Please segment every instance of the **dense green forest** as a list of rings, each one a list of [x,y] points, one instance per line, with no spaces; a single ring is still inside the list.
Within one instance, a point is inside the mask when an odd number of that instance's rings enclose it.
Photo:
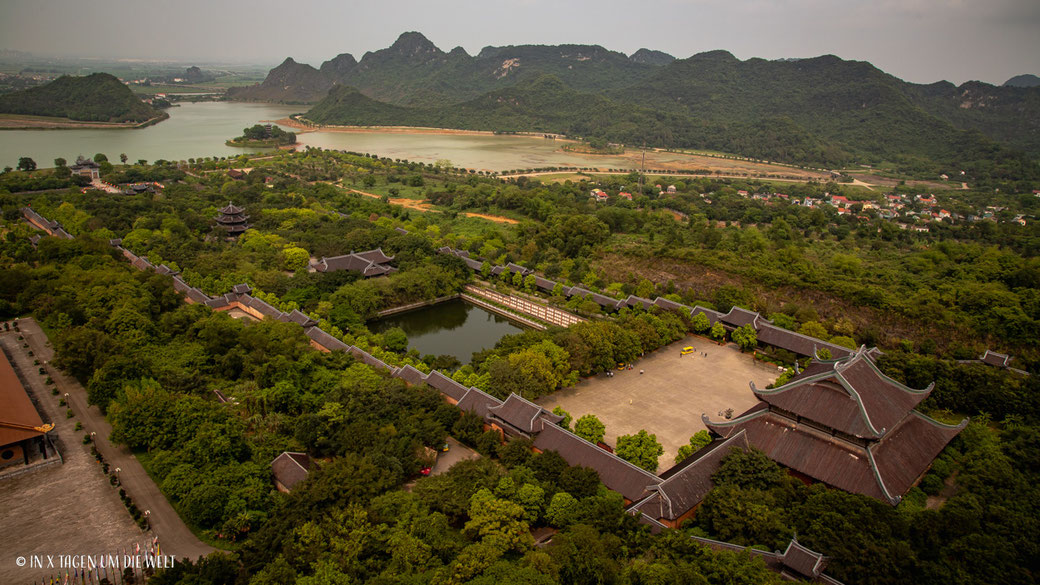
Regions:
[[[0,113],[62,117],[76,120],[106,122],[143,122],[165,114],[143,102],[127,87],[114,76],[104,73],[97,73],[82,77],[64,76],[44,85],[0,96]]]
[[[6,232],[0,242],[0,317],[32,314],[51,332],[58,365],[85,384],[90,401],[107,411],[117,440],[131,447],[188,524],[233,552],[183,564],[152,579],[158,584],[242,583],[772,583],[782,578],[744,555],[711,552],[687,537],[695,534],[774,551],[792,537],[832,558],[827,573],[850,585],[901,583],[1030,583],[1040,568],[1038,378],[974,363],[958,363],[990,347],[1016,354],[1015,366],[1035,371],[1040,303],[1037,227],[1006,222],[943,224],[928,233],[900,230],[875,214],[852,215],[741,198],[737,190],[767,188],[759,183],[706,178],[677,181],[672,195],[638,189],[638,175],[546,184],[528,179],[505,181],[448,167],[313,149],[245,161],[208,159],[106,168],[107,181],[160,180],[165,189],[114,198],[98,191],[10,192],[26,180],[22,171],[0,174],[0,200]],[[507,336],[464,366],[442,356],[418,356],[397,333],[371,334],[364,323],[382,308],[450,293],[476,277],[506,290],[533,291],[529,280],[471,272],[457,257],[436,253],[440,245],[463,249],[491,263],[521,262],[544,276],[617,296],[663,297],[726,311],[734,305],[760,311],[779,325],[833,341],[882,347],[881,368],[913,388],[937,383],[921,410],[947,420],[971,415],[973,423],[944,451],[923,481],[897,507],[819,486],[804,486],[756,452],[728,457],[696,517],[682,529],[652,536],[588,468],[570,467],[554,452],[534,454],[523,440],[504,444],[429,388],[408,386],[339,352],[315,352],[297,325],[265,321],[247,324],[199,305],[185,305],[167,277],[134,270],[107,241],[116,236],[127,249],[181,271],[186,282],[216,296],[243,282],[279,309],[301,308],[335,335],[392,364],[439,369],[500,396],[512,391],[548,393],[697,330],[697,324],[667,311],[628,310],[608,317],[589,299],[544,295],[546,300],[592,318],[580,326]],[[366,281],[351,272],[310,273],[306,259],[378,247],[395,257],[396,274]],[[304,451],[324,462],[289,496],[272,490],[269,462],[283,450]],[[458,465],[445,475],[416,480],[428,447],[440,446],[447,434],[476,447],[486,458]],[[1009,213],[1035,213],[1037,198],[1027,194],[938,193],[943,203],[998,202]],[[26,203],[76,236],[75,240],[42,239],[35,249],[17,209]],[[246,209],[253,227],[233,242],[216,235],[212,220],[229,199]],[[352,192],[351,187],[427,199],[434,208],[426,214]],[[786,185],[793,196],[854,192],[832,185]],[[624,186],[635,200],[589,201],[592,185],[613,192]],[[501,224],[463,216],[466,211],[507,215],[521,223]],[[549,545],[534,547],[530,529],[558,529]],[[246,161],[255,170],[235,181],[225,171]],[[220,405],[213,390],[235,399]]]
[[[969,82],[958,87],[946,82],[923,85],[905,82],[866,63],[831,56],[771,61],[756,58],[740,61],[726,51],[712,51],[677,60],[645,50],[630,57],[598,46],[580,45],[487,47],[472,58],[459,47],[446,54],[419,33],[408,32],[388,48],[365,54],[359,62],[346,53],[322,64],[319,69],[288,59],[272,71],[262,85],[229,91],[230,99],[318,103],[307,117],[321,124],[412,125],[503,131],[555,132],[635,144],[712,149],[763,159],[830,167],[891,162],[907,173],[932,177],[953,171],[1037,178],[1035,158],[1040,151],[1040,89]]]

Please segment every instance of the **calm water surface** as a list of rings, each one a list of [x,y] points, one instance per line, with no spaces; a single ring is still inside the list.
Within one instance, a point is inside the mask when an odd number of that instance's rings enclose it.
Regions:
[[[139,129],[69,129],[47,130],[0,130],[0,166],[16,166],[19,156],[30,156],[41,167],[52,167],[54,158],[63,157],[71,163],[80,154],[90,157],[99,152],[106,154],[110,160],[117,161],[120,153],[126,153],[130,161],[142,159],[153,161],[157,159],[178,160],[208,156],[226,156],[262,150],[230,147],[225,145],[225,140],[241,135],[244,128],[266,120],[278,119],[301,110],[302,106],[221,102],[186,103],[169,109],[170,118],[155,125]]]
[[[399,327],[409,336],[409,349],[416,349],[423,355],[432,354],[437,355],[446,354],[455,356],[463,364],[470,363],[473,353],[492,347],[505,335],[523,332],[522,328],[505,318],[459,299],[455,299],[427,307],[373,321],[368,324],[370,330],[378,333],[393,327]]]
[[[557,141],[536,137],[482,135],[460,135],[329,132],[300,133],[298,140],[302,145],[374,154],[391,158],[430,163],[446,158],[456,166],[474,169],[496,171],[554,166],[637,168],[628,161],[615,157],[591,156],[560,151]]]
[[[183,103],[169,109],[170,119],[144,129],[99,129],[9,130],[0,131],[0,166],[15,166],[20,156],[30,156],[41,167],[50,167],[58,156],[72,162],[80,154],[87,156],[102,152],[115,162],[120,153],[126,153],[130,160],[184,160],[208,156],[226,156],[265,150],[228,147],[223,143],[228,139],[242,134],[242,129],[265,120],[280,119],[307,108],[300,106],[227,102]],[[375,154],[392,158],[431,163],[446,158],[456,166],[493,171],[558,166],[638,168],[636,158],[584,155],[560,151],[558,142],[536,137],[510,136],[319,132],[299,134],[300,145]],[[654,154],[658,160],[679,155]]]

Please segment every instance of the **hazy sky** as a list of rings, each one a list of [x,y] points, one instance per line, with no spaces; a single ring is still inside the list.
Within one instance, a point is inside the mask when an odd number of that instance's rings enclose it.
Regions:
[[[706,50],[725,49],[742,58],[807,57],[831,53],[846,59],[865,60],[894,75],[916,82],[981,80],[998,84],[1019,73],[1040,74],[1040,0],[626,0],[515,0],[507,2],[463,0],[298,0],[233,2],[221,0],[2,0],[0,16],[0,48],[51,54],[150,59],[247,62],[275,64],[288,56],[314,65],[345,51],[360,59],[364,52],[388,47],[402,31],[419,30],[444,51],[460,45],[473,55],[486,45],[531,44],[596,44],[629,54],[642,46],[662,50],[681,58]]]

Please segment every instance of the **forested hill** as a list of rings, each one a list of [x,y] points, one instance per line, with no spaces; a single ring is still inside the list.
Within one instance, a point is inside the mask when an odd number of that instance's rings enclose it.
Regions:
[[[761,159],[839,166],[854,160],[897,160],[912,170],[934,170],[928,165],[943,165],[970,168],[974,161],[999,159],[1020,170],[1026,163],[1021,158],[975,133],[961,130],[914,107],[894,111],[879,107],[867,113],[834,112],[830,124],[816,123],[810,117],[796,113],[770,113],[765,107],[759,112],[743,107],[709,107],[693,112],[680,102],[647,107],[590,93],[576,91],[554,76],[543,76],[535,80],[489,93],[469,101],[430,108],[411,108],[375,101],[356,89],[337,86],[305,115],[317,124],[427,126],[489,131],[562,133],[574,136],[600,137],[614,142],[672,147],[691,147],[739,153]]]
[[[469,101],[433,108],[408,108],[376,101],[354,88],[335,86],[324,100],[312,108],[305,116],[317,124],[356,125],[395,125],[455,128],[469,130],[560,133],[584,136],[601,136],[613,141],[632,143],[645,141],[657,145],[696,145],[721,151],[745,153],[756,157],[781,160],[800,159],[822,160],[843,155],[843,151],[833,144],[820,140],[785,120],[747,123],[739,122],[723,125],[675,113],[663,112],[622,103],[596,94],[582,93],[568,87],[555,76],[546,75],[527,83],[491,92]]]
[[[228,95],[231,99],[290,102],[317,102],[325,95],[316,95],[315,90],[323,84],[326,90],[334,84],[354,87],[370,97],[397,105],[432,107],[469,100],[494,90],[508,87],[549,74],[557,76],[569,86],[581,91],[607,92],[647,78],[671,57],[662,53],[642,51],[632,57],[594,45],[565,45],[553,46],[527,45],[483,48],[477,56],[469,56],[461,46],[445,53],[418,32],[409,32],[401,35],[391,47],[367,53],[357,62],[350,54],[342,54],[324,63],[318,69],[289,60],[271,71],[267,79],[261,84],[229,90]]]
[[[106,73],[96,73],[83,77],[64,76],[44,85],[0,96],[0,113],[62,117],[82,121],[121,122],[142,122],[163,115],[162,112],[143,102],[126,86],[115,77]]]
[[[974,141],[959,134],[957,130],[974,130],[997,142],[1035,154],[1040,153],[1040,88],[997,87],[976,81],[956,86],[946,81],[928,85],[910,84],[882,71],[867,62],[848,61],[829,55],[808,59],[773,61],[752,58],[742,62],[726,51],[712,51],[673,62],[657,70],[650,79],[617,92],[616,98],[650,107],[719,121],[787,118],[820,138],[842,144],[855,153],[910,153],[946,160],[965,152],[965,147],[976,148]]]

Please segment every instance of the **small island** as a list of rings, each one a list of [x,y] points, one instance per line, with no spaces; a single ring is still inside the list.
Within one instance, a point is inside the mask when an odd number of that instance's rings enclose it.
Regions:
[[[295,132],[286,132],[276,125],[270,124],[257,124],[243,129],[243,135],[227,141],[227,146],[252,147],[276,147],[297,144]]]

